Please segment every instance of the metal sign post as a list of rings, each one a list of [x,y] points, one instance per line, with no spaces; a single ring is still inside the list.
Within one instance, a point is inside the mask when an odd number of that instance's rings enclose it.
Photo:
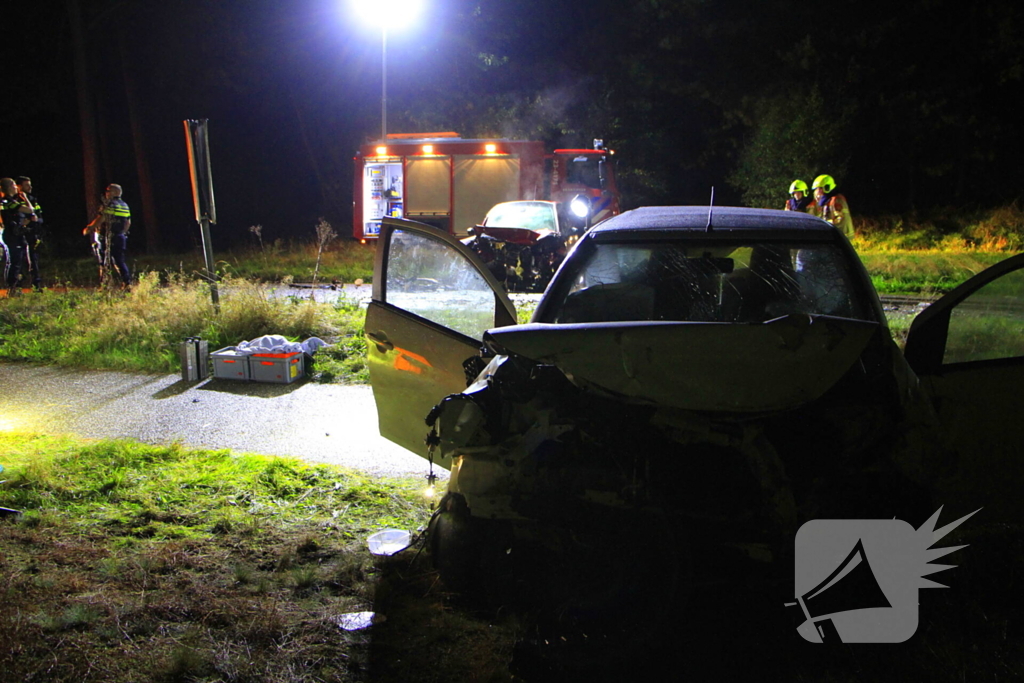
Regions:
[[[216,224],[216,214],[212,180],[208,135],[208,119],[200,120],[184,120],[184,124],[190,168],[191,182],[196,218],[200,225],[206,271],[205,277],[210,282],[211,301],[219,313],[219,295],[213,255],[210,224]]]

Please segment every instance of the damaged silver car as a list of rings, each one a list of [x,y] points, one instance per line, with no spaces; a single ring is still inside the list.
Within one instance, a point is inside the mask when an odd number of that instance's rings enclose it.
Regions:
[[[594,227],[576,244],[548,286],[529,324],[518,324],[509,297],[474,253],[446,234],[410,221],[384,219],[365,329],[381,434],[452,472],[431,527],[430,544],[443,579],[454,584],[489,577],[541,579],[558,596],[575,591],[583,605],[599,585],[607,599],[634,602],[639,586],[661,596],[682,582],[699,551],[700,562],[733,555],[768,563],[790,546],[799,523],[816,518],[911,517],[929,514],[935,482],[953,466],[957,448],[973,448],[950,403],[935,406],[951,376],[960,404],[985,404],[984,386],[971,384],[980,364],[999,363],[1020,374],[1022,322],[1015,318],[1016,348],[975,359],[970,348],[944,360],[951,307],[960,306],[989,279],[1010,273],[1009,289],[1020,283],[1021,258],[960,288],[950,302],[933,303],[922,330],[913,330],[906,345],[914,370],[892,339],[877,295],[856,253],[842,234],[821,220],[795,212],[716,207],[648,207],[623,213]]]

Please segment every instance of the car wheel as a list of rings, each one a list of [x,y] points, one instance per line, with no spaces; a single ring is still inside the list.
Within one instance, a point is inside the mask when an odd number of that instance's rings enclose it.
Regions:
[[[430,553],[433,564],[444,586],[454,591],[465,591],[473,588],[479,584],[478,570],[480,562],[479,535],[477,526],[469,513],[469,509],[464,498],[457,494],[447,494],[440,502],[427,530],[429,537]]]

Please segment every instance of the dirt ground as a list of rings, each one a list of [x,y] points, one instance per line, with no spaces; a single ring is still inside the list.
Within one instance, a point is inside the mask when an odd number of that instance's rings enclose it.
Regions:
[[[921,590],[918,632],[905,643],[887,645],[841,644],[829,646],[805,642],[795,631],[804,617],[798,608],[784,606],[793,600],[792,578],[746,564],[715,561],[703,566],[700,557],[680,600],[666,598],[665,609],[626,611],[609,620],[584,621],[564,614],[552,614],[533,604],[503,601],[490,596],[467,598],[447,591],[430,567],[426,553],[403,553],[383,563],[374,608],[387,619],[362,633],[367,681],[611,681],[664,679],[668,667],[674,680],[906,681],[1008,680],[1024,675],[1024,646],[1021,642],[1024,602],[1011,587],[1021,582],[1022,529],[999,525],[975,528],[956,542],[971,544],[945,561],[957,567],[935,578],[950,588]]]

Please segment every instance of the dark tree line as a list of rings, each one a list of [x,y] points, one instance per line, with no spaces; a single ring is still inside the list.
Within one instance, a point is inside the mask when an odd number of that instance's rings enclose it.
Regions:
[[[860,213],[907,212],[1011,202],[1020,196],[1020,129],[1015,102],[1024,76],[1021,7],[1012,0],[966,4],[943,0],[916,0],[886,5],[838,0],[820,8],[791,0],[450,0],[430,3],[415,30],[389,38],[389,131],[456,130],[466,136],[542,139],[553,146],[588,146],[599,136],[616,149],[628,204],[706,203],[714,185],[717,202],[779,206],[792,179],[832,173]],[[219,216],[215,239],[241,240],[255,222],[286,238],[326,215],[345,233],[351,216],[352,152],[380,129],[380,38],[370,29],[355,26],[336,0],[157,2],[153,0],[43,0],[13,19],[25,32],[22,63],[9,81],[15,92],[32,92],[15,107],[0,108],[0,121],[20,135],[6,146],[9,172],[43,175],[40,192],[74,206],[66,211],[69,224],[86,219],[105,183],[124,183],[149,249],[182,247],[195,238],[181,120],[209,117]]]

